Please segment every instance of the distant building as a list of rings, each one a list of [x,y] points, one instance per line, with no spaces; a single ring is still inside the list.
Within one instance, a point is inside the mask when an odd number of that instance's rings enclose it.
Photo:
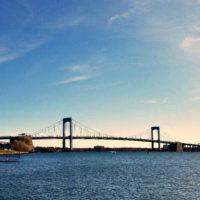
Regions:
[[[170,150],[170,145],[163,145],[163,150]]]
[[[0,149],[2,150],[7,149],[11,149],[12,148],[12,144],[11,143],[1,142],[0,143]]]
[[[99,151],[104,150],[104,146],[94,146],[94,150],[95,150]]]

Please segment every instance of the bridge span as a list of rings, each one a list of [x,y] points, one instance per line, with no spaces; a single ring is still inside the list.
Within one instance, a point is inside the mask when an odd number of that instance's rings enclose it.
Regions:
[[[70,146],[70,150],[74,149],[73,148],[73,140],[112,140],[125,141],[146,142],[151,143],[151,147],[153,151],[155,149],[154,144],[157,143],[158,145],[158,150],[161,150],[161,144],[171,145],[172,144],[176,144],[177,142],[169,137],[166,133],[162,132],[162,134],[161,135],[160,129],[161,128],[157,126],[151,127],[151,129],[141,133],[139,135],[129,136],[130,137],[124,136],[125,137],[119,136],[113,136],[105,134],[103,134],[100,132],[87,127],[78,122],[74,120],[70,117],[71,118],[64,118],[60,121],[44,129],[35,132],[31,134],[26,134],[31,136],[33,141],[34,140],[41,140],[58,139],[62,140],[62,145],[63,149],[66,149],[66,140],[69,140]],[[200,148],[200,144],[184,143],[180,143],[185,147]],[[17,136],[0,136],[0,140],[10,140],[16,137]],[[156,133],[157,138],[156,140],[155,137],[156,139],[155,135]]]

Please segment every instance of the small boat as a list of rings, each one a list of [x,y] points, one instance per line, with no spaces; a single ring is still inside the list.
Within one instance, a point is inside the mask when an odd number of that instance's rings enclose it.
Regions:
[[[0,155],[0,162],[16,162],[20,161],[20,154],[4,154]]]

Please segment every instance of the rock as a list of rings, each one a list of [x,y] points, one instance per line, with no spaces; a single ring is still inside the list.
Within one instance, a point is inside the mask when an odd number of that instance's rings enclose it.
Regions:
[[[32,141],[32,137],[30,136],[20,136],[12,138],[10,142],[13,146],[13,149],[18,151],[27,152],[33,152],[34,150],[33,144]]]

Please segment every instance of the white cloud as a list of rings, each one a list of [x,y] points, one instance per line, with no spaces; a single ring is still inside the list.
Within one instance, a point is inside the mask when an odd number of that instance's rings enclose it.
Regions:
[[[94,72],[96,69],[96,67],[92,67],[88,65],[71,65],[73,66],[69,66],[61,67],[60,70],[65,71],[69,71],[73,73],[75,75],[87,77],[94,77]]]
[[[11,61],[21,56],[17,54],[15,54],[9,53],[11,54],[7,53],[9,54],[0,55],[0,65],[2,63]]]
[[[200,26],[199,25],[195,25],[192,27],[192,31],[193,30],[197,32],[199,32],[200,30]]]
[[[71,71],[76,72],[81,72],[87,70],[88,70],[89,67],[85,65],[75,65],[70,67]]]
[[[191,99],[194,101],[200,101],[200,97],[195,97]]]
[[[54,85],[58,85],[69,84],[69,83],[81,81],[89,79],[89,77],[85,76],[77,76],[69,78],[68,79],[56,82]]]
[[[158,104],[159,102],[158,101],[154,99],[152,99],[144,101],[144,103],[151,104]]]
[[[187,37],[182,41],[181,46],[185,52],[190,53],[200,53],[200,37]]]
[[[3,42],[4,44],[0,46],[0,63],[8,62],[23,56],[24,55],[29,52],[37,48],[43,44],[48,40],[46,39],[39,39],[36,41],[37,40],[28,41],[30,42],[24,41],[16,41],[14,47],[9,43],[5,41]]]
[[[69,70],[73,72],[82,72],[90,70],[90,67],[87,65],[74,65],[72,66],[62,67],[59,69],[64,70]]]
[[[151,99],[144,101],[144,103],[151,104],[164,104],[168,103],[168,98],[164,98],[163,100],[159,101],[155,99]]]
[[[144,1],[138,0],[133,0],[135,1],[130,1],[129,9],[126,10],[126,11],[119,13],[116,14],[110,17],[108,20],[109,23],[113,23],[114,21],[123,19],[127,19],[133,15],[134,14],[144,12],[150,9],[152,4],[152,1],[150,0],[142,0]],[[160,2],[160,0],[157,1]]]
[[[129,18],[128,17],[134,12],[131,10],[125,12],[124,13],[118,14],[117,14],[113,16],[108,19],[108,22],[111,23],[117,20]]]

